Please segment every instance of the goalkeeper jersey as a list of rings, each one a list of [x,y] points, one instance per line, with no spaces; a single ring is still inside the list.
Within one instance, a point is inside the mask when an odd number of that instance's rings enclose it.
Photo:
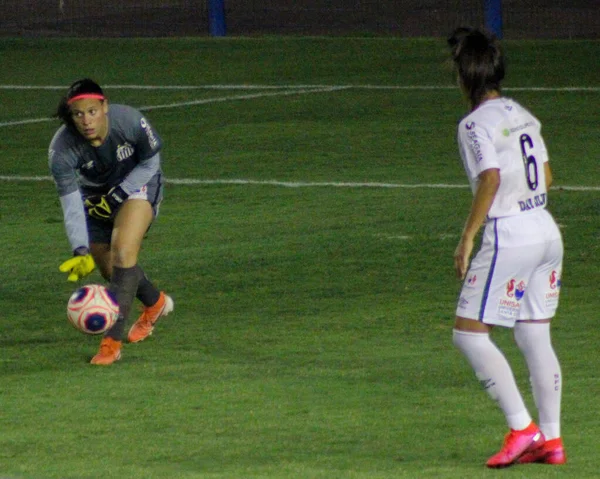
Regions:
[[[128,178],[137,166],[156,155],[162,147],[162,140],[145,117],[138,110],[125,105],[109,104],[108,118],[109,128],[106,138],[100,146],[94,147],[73,128],[63,125],[54,135],[49,148],[49,166],[60,196],[66,195],[81,188],[87,191],[105,193],[111,188],[120,184],[126,179],[139,188],[145,183],[135,185],[135,174]]]
[[[109,103],[108,118],[109,125],[107,135],[102,144],[97,147],[93,146],[72,127],[64,125],[59,128],[51,141],[48,154],[50,171],[60,196],[66,231],[73,250],[81,246],[90,247],[82,196],[107,193],[112,187],[120,185],[128,195],[140,190],[154,175],[161,174],[160,163],[160,151],[162,147],[162,140],[146,118],[137,110],[129,106]]]

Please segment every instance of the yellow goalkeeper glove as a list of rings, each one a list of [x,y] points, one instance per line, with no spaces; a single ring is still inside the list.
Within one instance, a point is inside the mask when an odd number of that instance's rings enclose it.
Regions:
[[[59,266],[59,270],[65,273],[69,273],[67,280],[69,281],[75,282],[90,274],[95,268],[95,263],[92,256],[86,248],[78,248],[75,252],[75,256],[64,262]]]

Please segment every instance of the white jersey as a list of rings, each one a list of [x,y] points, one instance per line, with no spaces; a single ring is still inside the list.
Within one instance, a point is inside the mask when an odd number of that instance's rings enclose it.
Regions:
[[[488,219],[517,215],[546,207],[547,201],[547,193],[544,169],[544,165],[548,160],[547,150],[540,132],[541,124],[529,111],[511,99],[501,97],[486,101],[462,120],[458,128],[458,140],[461,158],[473,192],[475,192],[478,184],[478,176],[487,169],[497,168],[500,172],[500,186],[488,214]]]

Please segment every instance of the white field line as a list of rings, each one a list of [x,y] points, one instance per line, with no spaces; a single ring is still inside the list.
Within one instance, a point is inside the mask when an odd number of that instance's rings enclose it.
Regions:
[[[213,103],[260,98],[264,97],[326,92],[350,89],[383,90],[448,90],[457,89],[457,86],[429,85],[399,85],[395,86],[375,85],[256,85],[249,84],[229,85],[122,85],[105,85],[105,89],[163,90],[285,90],[275,92],[238,95],[158,105],[138,107],[140,111],[159,109],[185,107]],[[504,88],[508,91],[575,92],[600,92],[600,87],[575,87],[522,87]],[[7,85],[0,85],[0,89],[9,90],[64,90],[66,86],[50,85]],[[13,126],[53,121],[52,117],[38,118],[0,122],[0,127]]]
[[[246,100],[266,97],[295,95],[315,93],[330,92],[346,89],[348,87],[339,86],[335,87],[322,87],[310,89],[298,89],[264,93],[259,93],[221,97],[204,99],[160,105],[144,106],[137,109],[142,111],[147,110],[152,110],[166,108],[172,108],[205,104],[212,103],[225,102],[239,100]]]
[[[414,189],[465,189],[470,187],[465,184],[445,184],[425,183],[413,184],[391,183],[367,182],[312,182],[290,181],[266,180],[238,179],[206,179],[166,178],[164,182],[179,185],[245,185],[274,186],[292,188],[324,187],[341,188],[361,188]],[[0,181],[15,182],[41,182],[52,181],[51,176],[30,176],[8,175],[0,175]],[[600,186],[572,186],[564,185],[560,186],[551,187],[552,190],[581,191],[600,191]]]
[[[181,107],[240,100],[247,100],[266,97],[296,95],[337,91],[345,89],[347,87],[340,86],[326,87],[306,89],[297,89],[271,92],[255,93],[251,94],[227,96],[223,97],[217,97],[158,105],[142,106],[137,109],[141,111]],[[30,119],[4,122],[0,122],[0,127],[9,126],[14,126],[33,123],[37,123],[51,121],[56,119],[49,117]]]

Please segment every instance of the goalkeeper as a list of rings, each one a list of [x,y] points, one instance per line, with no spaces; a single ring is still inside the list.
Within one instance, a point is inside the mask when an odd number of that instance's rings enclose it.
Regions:
[[[109,289],[115,293],[120,309],[119,319],[102,339],[98,353],[90,360],[93,365],[108,365],[120,359],[126,324],[135,296],[144,304],[143,313],[130,329],[127,336],[128,342],[139,342],[150,335],[157,320],[174,309],[172,299],[153,285],[137,263],[143,237],[156,217],[163,194],[163,178],[160,163],[161,139],[145,117],[137,110],[125,105],[109,104],[101,87],[91,79],[81,79],[72,84],[64,98],[59,103],[56,115],[63,124],[56,132],[49,147],[49,167],[57,188],[63,212],[66,232],[74,256],[60,264],[60,271],[67,273],[68,281],[78,281],[86,277],[97,266],[101,274],[109,283]]]

